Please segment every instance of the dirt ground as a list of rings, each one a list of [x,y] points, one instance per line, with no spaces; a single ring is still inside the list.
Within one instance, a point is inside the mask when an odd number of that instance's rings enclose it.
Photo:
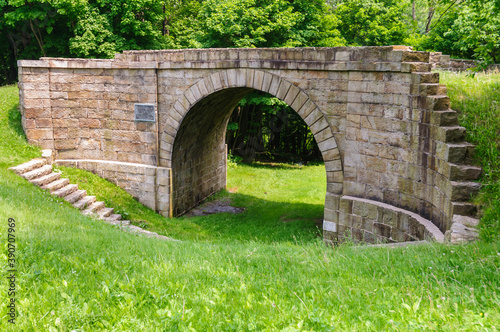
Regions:
[[[187,217],[200,216],[213,214],[220,213],[233,213],[235,214],[244,212],[244,208],[239,208],[230,206],[231,202],[230,197],[225,197],[212,201],[206,202],[193,209],[189,212],[184,215]]]

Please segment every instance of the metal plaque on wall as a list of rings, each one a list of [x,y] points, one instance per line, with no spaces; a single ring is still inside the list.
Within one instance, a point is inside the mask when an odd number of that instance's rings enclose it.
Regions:
[[[153,104],[134,104],[135,121],[150,122],[155,122],[155,105]]]

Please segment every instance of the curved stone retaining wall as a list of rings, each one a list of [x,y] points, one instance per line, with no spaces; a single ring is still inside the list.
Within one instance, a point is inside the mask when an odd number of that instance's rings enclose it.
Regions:
[[[339,220],[339,227],[338,232],[344,236],[360,242],[366,242],[370,243],[379,242],[403,242],[412,241],[431,240],[440,242],[444,242],[444,234],[431,222],[415,213],[383,203],[361,198],[346,196],[340,197]]]

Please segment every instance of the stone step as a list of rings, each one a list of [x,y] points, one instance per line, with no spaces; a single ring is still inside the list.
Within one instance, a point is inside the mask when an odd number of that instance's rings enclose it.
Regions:
[[[84,197],[86,196],[87,192],[84,190],[76,190],[76,191],[64,197],[64,199],[68,202],[72,204],[78,201]]]
[[[467,160],[471,158],[475,150],[475,146],[469,143],[462,143],[460,144],[447,144],[447,149],[445,157],[450,163],[459,164],[463,164],[467,162]]]
[[[444,111],[433,111],[431,114],[431,123],[436,125],[439,126],[458,126],[459,122],[458,121],[458,113],[452,110],[446,110]]]
[[[79,209],[82,210],[94,203],[96,201],[96,197],[94,196],[86,196],[84,197],[72,205],[74,206],[74,207]]]
[[[105,218],[104,219],[104,220],[109,221],[116,221],[121,220],[122,216],[121,214],[111,214],[111,215]]]
[[[107,218],[103,220],[108,223],[108,224],[122,226],[126,226],[130,225],[130,221],[128,220],[107,220]]]
[[[421,96],[434,95],[443,95],[441,96],[447,95],[447,90],[446,85],[437,83],[423,83],[421,84],[420,85],[420,94]]]
[[[108,217],[114,212],[114,210],[113,208],[109,208],[103,207],[105,208],[99,209],[97,213],[101,219]]]
[[[8,169],[12,170],[18,174],[23,174],[25,173],[41,167],[47,164],[45,159],[34,159],[32,160],[17,166]]]
[[[439,83],[439,73],[432,72],[428,71],[429,72],[412,72],[412,76],[415,76],[420,84],[427,83]]]
[[[453,126],[449,127],[438,127],[437,130],[437,135],[436,139],[439,141],[444,142],[459,142],[464,140],[465,138],[465,128],[460,126]]]
[[[448,110],[450,107],[450,100],[448,96],[444,95],[431,95],[421,98],[419,98],[418,103],[419,108],[438,111],[441,110]]]
[[[478,206],[475,204],[467,202],[452,202],[452,213],[453,215],[472,216],[476,216],[478,211]]]
[[[480,167],[467,165],[461,165],[451,164],[450,173],[450,180],[455,181],[459,181],[476,180],[480,177],[482,173],[482,169]]]
[[[69,184],[53,192],[52,193],[52,194],[61,198],[66,196],[78,190],[78,185],[74,184]]]
[[[63,179],[59,179],[47,184],[47,185],[40,187],[43,189],[48,190],[51,192],[53,192],[66,186],[69,185],[69,179],[65,178],[61,178]]]
[[[470,217],[468,216],[454,215],[452,221],[453,219],[453,223],[458,223],[462,224],[467,227],[472,228],[477,228],[479,224],[479,219]]]
[[[41,177],[48,174],[52,173],[52,165],[45,165],[43,166],[21,174],[21,176],[28,180],[30,180]]]
[[[105,207],[105,203],[101,201],[98,201],[93,203],[84,210],[83,213],[85,215],[97,213],[99,210],[104,208]]]
[[[453,222],[450,229],[446,233],[446,239],[452,243],[459,243],[473,241],[477,240],[479,234],[476,228],[479,223],[478,219],[465,216],[461,216],[453,215]]]
[[[473,195],[477,194],[480,189],[481,184],[476,182],[458,182],[450,181],[451,185],[451,191],[448,196],[452,202],[465,202],[470,200]]]
[[[30,180],[30,182],[38,186],[43,186],[60,179],[61,175],[62,174],[58,173],[53,172],[51,173],[38,178]]]

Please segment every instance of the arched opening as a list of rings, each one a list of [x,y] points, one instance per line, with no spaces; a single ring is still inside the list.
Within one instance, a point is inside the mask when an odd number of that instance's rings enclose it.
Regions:
[[[228,121],[231,113],[241,98],[253,90],[248,88],[230,88],[213,93],[201,100],[192,107],[184,118],[175,138],[172,156],[173,196],[173,215],[180,215],[186,212],[214,193],[226,187],[226,155],[225,134]]]
[[[242,98],[253,91],[261,91],[281,100],[291,107],[305,123],[312,133],[320,151],[325,166],[327,187],[326,191],[327,203],[332,195],[341,195],[342,189],[343,173],[339,150],[328,121],[310,98],[299,88],[278,76],[261,71],[246,69],[238,69],[218,72],[207,77],[189,88],[175,103],[174,111],[178,114],[179,122],[165,131],[172,144],[165,144],[166,149],[165,156],[170,155],[172,171],[172,192],[171,201],[174,216],[182,215],[203,201],[209,196],[226,187],[227,165],[225,135],[228,122],[235,107]],[[332,208],[331,204],[325,204],[325,220],[332,220]]]

